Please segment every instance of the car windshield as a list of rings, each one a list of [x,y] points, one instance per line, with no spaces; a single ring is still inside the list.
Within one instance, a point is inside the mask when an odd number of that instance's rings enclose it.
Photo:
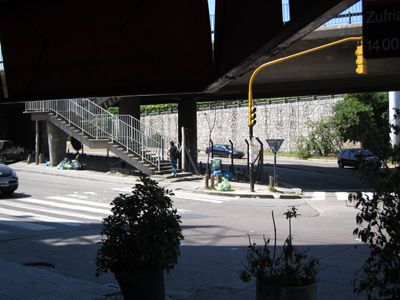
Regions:
[[[373,156],[373,153],[367,150],[362,150],[361,155],[366,157],[371,156]]]

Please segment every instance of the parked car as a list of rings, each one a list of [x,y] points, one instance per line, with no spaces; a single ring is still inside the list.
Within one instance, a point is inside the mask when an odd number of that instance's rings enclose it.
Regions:
[[[341,150],[338,156],[338,164],[339,168],[342,168],[346,166],[350,166],[353,167],[358,168],[359,164],[363,161],[369,166],[375,167],[376,168],[380,168],[382,164],[379,158],[372,153],[372,152],[368,150],[364,150],[360,148],[352,148],[348,149],[345,149]]]
[[[10,161],[20,161],[24,159],[24,149],[17,147],[12,141],[6,140],[0,140],[0,159],[2,160],[3,164],[5,164]]]
[[[18,177],[15,171],[9,167],[5,165],[0,163],[0,191],[1,191],[3,195],[10,195],[14,193],[14,192],[18,187],[19,182],[18,181]]]
[[[235,158],[241,158],[244,156],[244,152],[236,149],[233,149],[233,152],[231,145],[221,144],[214,144],[213,147],[213,152],[214,156],[231,157],[233,156]],[[211,152],[211,147],[207,147],[205,153],[207,154]]]

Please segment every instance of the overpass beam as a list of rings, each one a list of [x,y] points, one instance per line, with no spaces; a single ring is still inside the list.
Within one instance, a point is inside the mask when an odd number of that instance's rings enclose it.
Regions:
[[[122,115],[130,115],[135,118],[135,119],[140,120],[140,97],[123,97],[119,102],[119,114]]]
[[[178,137],[179,141],[182,141],[182,135],[181,128],[184,127],[185,129],[185,134],[186,148],[189,152],[192,160],[196,166],[197,164],[197,101],[194,99],[181,99],[178,103],[178,125],[179,131]],[[191,164],[186,164],[181,168],[185,171],[191,171]],[[190,161],[189,159],[185,161]]]

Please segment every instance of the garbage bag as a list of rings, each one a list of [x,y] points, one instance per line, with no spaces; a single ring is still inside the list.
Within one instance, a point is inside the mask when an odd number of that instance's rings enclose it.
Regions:
[[[65,164],[62,162],[61,162],[55,167],[58,169],[63,169],[61,170],[66,169]]]
[[[226,181],[222,181],[224,182],[219,183],[217,187],[218,190],[223,191],[227,191],[231,190],[231,186],[230,182]]]
[[[73,169],[77,170],[81,170],[83,169],[82,165],[80,161],[76,159],[75,159],[71,161],[71,163],[73,167]]]
[[[223,175],[222,176],[226,178],[227,180],[231,180],[233,177],[233,173],[229,172],[225,172],[221,174]]]
[[[221,174],[222,174],[222,171],[220,170],[215,170],[211,172],[213,173],[212,174],[216,176],[216,175]]]
[[[73,166],[71,162],[69,161],[65,163],[65,168],[69,170],[73,169]]]

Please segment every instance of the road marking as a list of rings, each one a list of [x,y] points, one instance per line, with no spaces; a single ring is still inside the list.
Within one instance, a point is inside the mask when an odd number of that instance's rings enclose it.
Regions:
[[[2,204],[10,207],[15,208],[26,210],[39,212],[50,213],[54,215],[66,216],[71,217],[78,217],[84,219],[95,221],[101,220],[101,217],[97,217],[93,215],[82,213],[78,211],[71,211],[56,209],[48,210],[50,208],[36,205],[32,205],[31,203],[35,203],[37,204],[44,203],[47,205],[48,201],[44,202],[36,199],[29,198],[27,199],[16,199],[12,201],[2,201]],[[110,211],[106,214],[103,215],[106,216],[110,214]],[[49,206],[57,207],[53,205]]]
[[[344,201],[348,200],[349,193],[347,192],[336,192],[335,195],[336,193],[337,200]]]
[[[27,219],[31,219],[37,221],[43,222],[58,223],[63,224],[69,226],[80,226],[83,224],[89,224],[87,223],[75,220],[66,219],[62,218],[54,217],[46,216],[48,215],[37,214],[33,212],[26,212],[9,209],[2,208],[1,211],[2,214],[10,216],[10,215],[16,218],[27,220]],[[9,221],[13,221],[15,220],[10,219],[9,220]],[[9,224],[7,225],[11,225],[13,224]]]
[[[208,194],[195,193],[189,192],[182,192],[178,191],[173,193],[176,195],[173,197],[184,199],[198,201],[213,203],[219,204],[222,203],[234,200],[237,198],[233,197],[221,196],[216,196]]]
[[[314,192],[311,200],[314,201],[320,201],[325,200],[325,192]]]

